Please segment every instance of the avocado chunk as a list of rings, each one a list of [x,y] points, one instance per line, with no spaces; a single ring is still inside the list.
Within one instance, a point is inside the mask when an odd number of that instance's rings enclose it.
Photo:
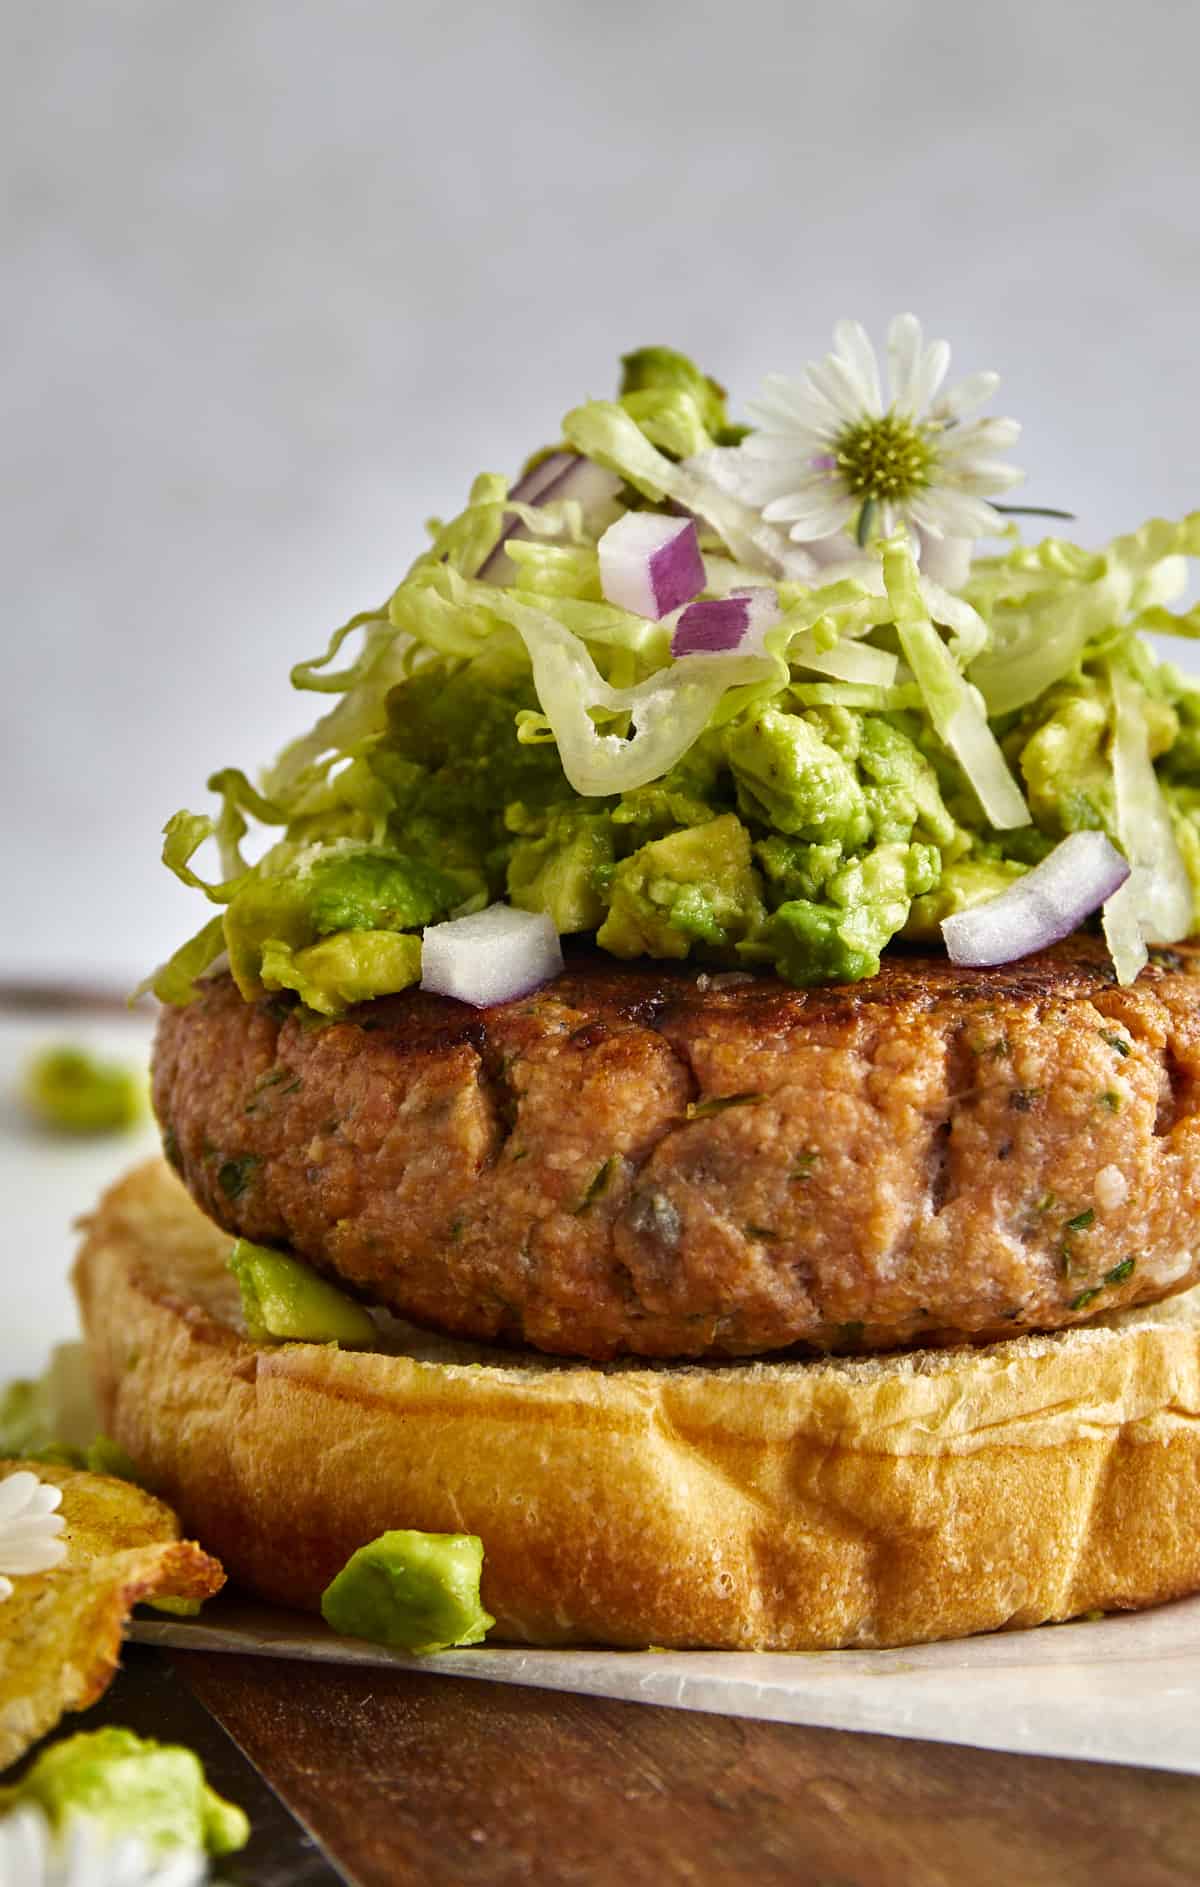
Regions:
[[[941,877],[934,888],[914,899],[904,930],[905,938],[940,942],[940,926],[944,918],[998,897],[1029,869],[1023,864],[1009,859],[968,856],[945,867]]]
[[[764,915],[758,877],[753,868],[749,833],[734,814],[727,814],[703,824],[685,828],[646,844],[618,865],[612,880],[610,909],[596,940],[601,947],[624,959],[643,954],[684,959],[696,943],[726,950],[753,931]]]
[[[371,1347],[379,1340],[375,1324],[364,1308],[319,1275],[302,1260],[238,1238],[228,1261],[240,1287],[246,1331],[254,1341],[291,1340],[323,1343],[333,1342],[349,1347]]]
[[[1039,827],[1059,837],[1080,829],[1114,828],[1113,779],[1107,748],[1109,717],[1107,703],[1088,693],[1071,693],[1060,699],[1057,706],[1020,750],[1020,767],[1034,819]]]
[[[352,938],[354,944],[337,943],[335,949],[293,973],[337,1006],[324,1011],[331,1014],[350,1002],[408,986],[390,979],[411,969],[414,948],[418,967],[407,983],[419,977],[419,940],[414,937],[402,948],[393,940],[447,914],[463,897],[459,881],[414,856],[362,848],[318,860],[309,870],[291,874],[283,872],[252,881],[232,899],[225,916],[225,938],[234,979],[248,1000],[259,994],[260,986],[298,988],[296,981],[285,981],[286,966],[324,938]],[[369,956],[361,939],[378,935],[392,939],[385,955]],[[365,990],[365,995],[340,995],[339,981]]]
[[[935,847],[919,843],[889,843],[844,863],[823,882],[820,901],[799,898],[782,903],[740,951],[749,960],[770,961],[784,980],[801,987],[822,983],[855,981],[878,973],[880,952],[905,923],[913,897],[928,892],[937,881],[941,860]]]
[[[418,1655],[481,1642],[495,1621],[483,1608],[479,1594],[484,1550],[478,1535],[442,1534],[400,1529],[389,1531],[356,1551],[322,1596],[321,1613],[333,1630]]]
[[[838,841],[848,853],[856,850],[869,840],[871,825],[867,802],[853,765],[830,744],[807,718],[770,708],[732,725],[726,743],[727,758],[737,786],[738,805],[744,816],[783,834],[822,844]]]
[[[27,1109],[38,1123],[60,1133],[79,1135],[102,1134],[127,1130],[141,1119],[146,1110],[145,1077],[141,1070],[100,1061],[80,1046],[60,1045],[44,1049],[31,1060],[24,1073],[21,1090]]]
[[[381,930],[350,930],[333,935],[297,951],[281,939],[267,939],[262,946],[258,973],[265,989],[292,989],[310,1009],[328,1016],[340,1015],[347,1007],[407,988],[421,979],[422,946],[419,935]]]
[[[539,823],[540,835],[518,838],[507,867],[508,901],[521,910],[547,913],[561,935],[596,929],[604,917],[604,904],[599,888],[600,878],[612,864],[614,853],[612,820],[608,813],[590,814],[568,807],[555,808]],[[509,808],[509,825],[516,825],[523,809]]]
[[[113,1838],[136,1835],[152,1850],[183,1846],[225,1856],[245,1846],[251,1829],[243,1811],[208,1787],[200,1761],[193,1752],[181,1746],[161,1744],[119,1727],[107,1727],[61,1740],[44,1749],[17,1785],[0,1791],[0,1808],[9,1809],[28,1802],[41,1808],[55,1829],[62,1829],[75,1814],[87,1815],[103,1825]]]

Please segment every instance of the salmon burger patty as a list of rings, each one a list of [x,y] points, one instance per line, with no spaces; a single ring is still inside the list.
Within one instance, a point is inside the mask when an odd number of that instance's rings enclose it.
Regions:
[[[895,954],[865,983],[800,991],[769,978],[572,953],[564,974],[527,997],[482,1010],[417,990],[377,1000],[327,1022],[285,996],[246,1003],[226,975],[205,982],[199,999],[160,1018],[153,1095],[168,1155],[205,1213],[231,1233],[289,1249],[405,1319],[461,1335],[589,1358],[747,1356],[803,1345],[819,1350],[888,1349],[1050,1330],[1183,1289],[1200,1277],[1196,1225],[1200,1162],[1200,983],[1186,954],[1160,953],[1132,989],[1116,986],[1102,942],[1081,938],[996,972],[962,972],[941,957]]]

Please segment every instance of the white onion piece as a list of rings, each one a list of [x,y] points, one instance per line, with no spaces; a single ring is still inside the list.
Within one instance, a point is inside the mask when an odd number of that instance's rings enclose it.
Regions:
[[[544,459],[512,487],[508,497],[512,502],[533,506],[571,499],[580,505],[585,522],[595,526],[605,515],[623,484],[620,477],[593,462],[574,453],[556,452]],[[516,575],[516,568],[504,547],[511,538],[526,539],[532,534],[519,518],[514,517],[506,525],[498,542],[478,571],[480,580],[501,584],[511,583]]]
[[[1130,877],[1130,865],[1102,832],[1091,830],[1069,834],[1042,862],[996,898],[945,918],[940,926],[950,959],[959,966],[986,967],[1012,962],[1046,948],[1070,935]]]
[[[628,511],[610,526],[598,542],[601,589],[606,600],[618,607],[656,621],[690,601],[704,587],[705,575],[694,519]]]
[[[671,654],[677,658],[691,654],[710,654],[736,652],[747,654],[763,652],[765,633],[781,619],[776,592],[768,587],[736,591],[725,597],[692,602],[680,615],[672,635]]]
[[[563,970],[561,942],[549,915],[520,910],[505,903],[496,903],[480,912],[425,928],[423,937],[421,988],[482,1008],[526,995]]]

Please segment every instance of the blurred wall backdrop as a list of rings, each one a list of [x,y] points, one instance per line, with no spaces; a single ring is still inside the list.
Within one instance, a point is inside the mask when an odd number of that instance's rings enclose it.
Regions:
[[[510,470],[580,396],[610,391],[620,351],[660,338],[694,353],[743,398],[762,375],[824,351],[833,319],[851,312],[879,331],[891,312],[909,306],[955,345],[956,368],[1001,370],[1000,410],[1024,419],[1028,499],[1076,507],[1083,541],[1200,503],[1196,79],[1200,17],[1184,0],[973,7],[951,0],[838,1],[512,1],[504,8],[445,0],[48,0],[7,12],[2,77],[7,277],[3,299],[4,625],[2,780],[6,859],[0,974],[87,976],[121,985],[164,954],[202,914],[157,864],[157,829],[176,806],[204,804],[204,775],[220,762],[257,763],[306,718],[285,671],[354,608],[383,598],[418,545],[423,518],[456,506],[476,469]]]

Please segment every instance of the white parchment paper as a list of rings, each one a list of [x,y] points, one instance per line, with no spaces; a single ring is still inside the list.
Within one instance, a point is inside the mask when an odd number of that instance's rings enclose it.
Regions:
[[[896,1650],[795,1654],[618,1651],[580,1648],[545,1650],[484,1646],[416,1659],[333,1634],[318,1621],[234,1598],[216,1601],[196,1621],[138,1618],[130,1631],[135,1640],[162,1646],[402,1668],[753,1718],[962,1744],[994,1750],[1132,1764],[1200,1775],[1200,1598],[1130,1615]]]

